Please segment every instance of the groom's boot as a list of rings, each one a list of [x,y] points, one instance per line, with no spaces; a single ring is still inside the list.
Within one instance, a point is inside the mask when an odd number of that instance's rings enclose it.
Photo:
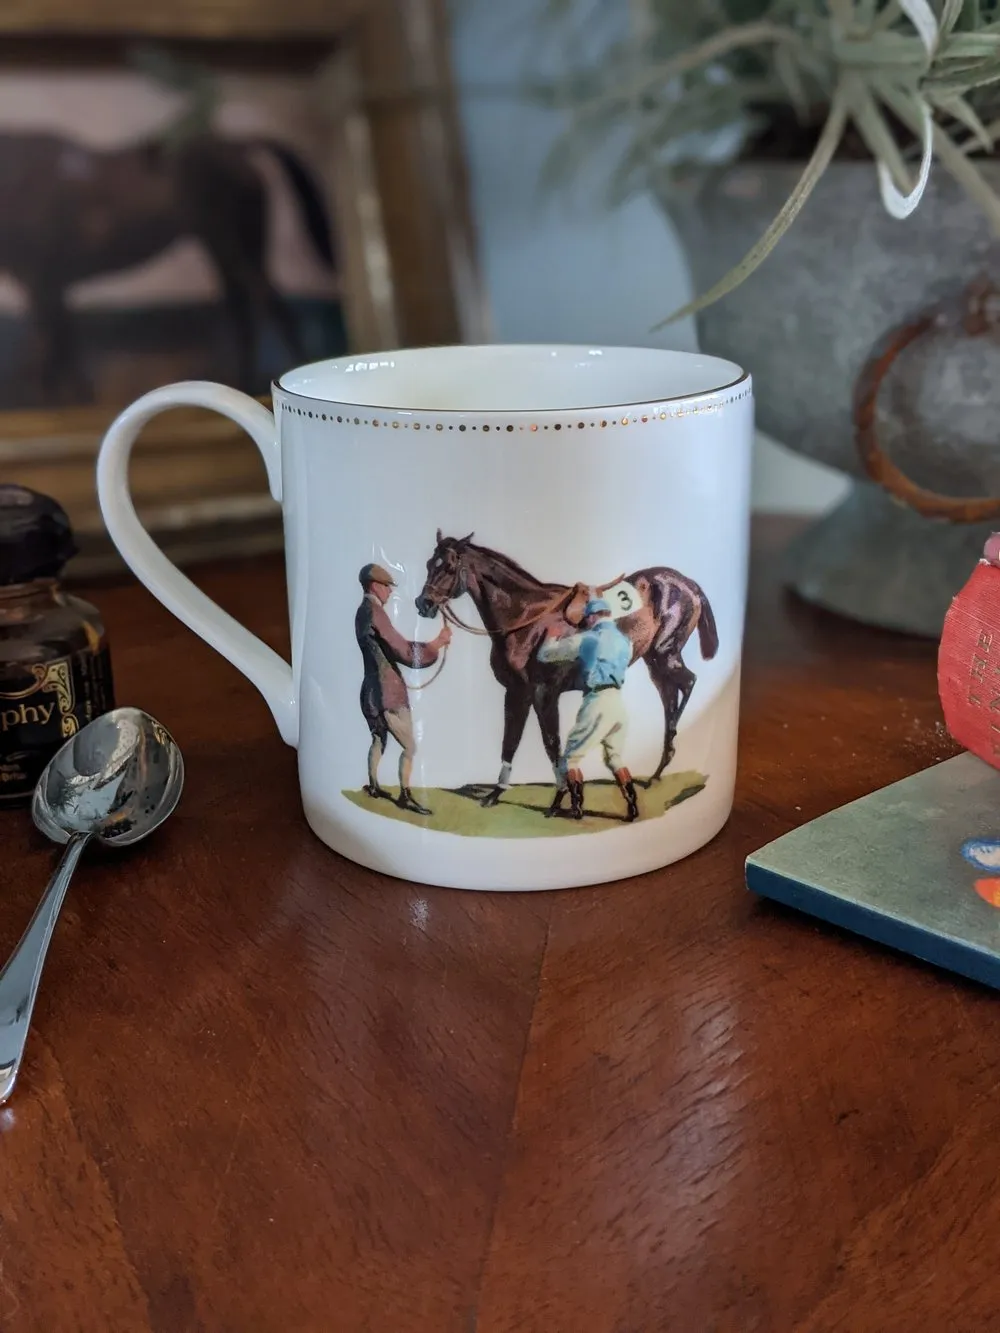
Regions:
[[[582,820],[584,813],[583,805],[584,791],[583,775],[581,770],[571,769],[568,774],[567,783],[571,801],[571,817],[577,820]]]
[[[630,823],[639,818],[639,810],[637,796],[633,779],[627,767],[616,770],[614,775],[619,788],[626,801],[627,811],[625,818]]]
[[[557,788],[552,802],[545,814],[545,818],[551,818],[561,813],[563,801],[567,793],[567,786],[561,783]]]
[[[399,808],[422,816],[428,816],[432,814],[431,810],[419,804],[413,796],[409,788],[403,787],[396,802]]]

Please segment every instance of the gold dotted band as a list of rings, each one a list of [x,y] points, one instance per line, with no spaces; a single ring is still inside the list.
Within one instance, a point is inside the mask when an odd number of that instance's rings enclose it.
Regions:
[[[279,410],[299,417],[326,422],[371,428],[420,430],[501,432],[505,433],[596,429],[645,424],[716,412],[729,405],[750,397],[752,393],[751,387],[744,387],[738,392],[704,401],[671,403],[653,407],[644,412],[637,410],[618,416],[590,417],[567,422],[510,422],[488,423],[425,421],[399,417],[355,416],[310,410],[278,399],[276,403]]]

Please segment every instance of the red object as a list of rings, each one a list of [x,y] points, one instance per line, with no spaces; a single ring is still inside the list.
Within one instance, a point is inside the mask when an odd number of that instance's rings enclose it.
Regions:
[[[1000,768],[1000,536],[995,534],[987,540],[984,556],[952,603],[945,620],[938,656],[938,688],[947,728],[957,742],[992,766]]]
[[[994,907],[1000,907],[1000,879],[993,878],[975,880],[975,888],[980,897]]]

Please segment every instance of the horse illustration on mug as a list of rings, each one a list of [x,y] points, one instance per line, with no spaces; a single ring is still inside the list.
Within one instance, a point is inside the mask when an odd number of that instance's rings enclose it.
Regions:
[[[449,625],[491,638],[491,669],[505,693],[500,775],[481,803],[495,806],[510,785],[512,765],[532,709],[538,719],[545,751],[560,782],[559,696],[580,687],[578,666],[572,661],[553,659],[542,649],[548,640],[582,623],[595,595],[606,600],[618,628],[631,645],[630,666],[642,658],[661,699],[664,713],[664,737],[660,761],[645,786],[657,782],[674,757],[677,728],[697,679],[682,659],[682,651],[696,629],[703,659],[713,659],[720,643],[709,599],[695,581],[663,565],[645,568],[596,589],[585,584],[568,585],[541,581],[504,554],[474,543],[472,533],[462,538],[445,537],[438,529],[436,545],[427,565],[427,579],[416,601],[417,613],[428,619],[440,614]],[[482,628],[467,624],[452,610],[452,603],[467,595],[477,610]]]

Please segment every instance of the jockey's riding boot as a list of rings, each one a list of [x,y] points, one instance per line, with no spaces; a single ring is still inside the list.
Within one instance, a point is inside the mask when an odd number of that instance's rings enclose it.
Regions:
[[[428,816],[432,814],[431,810],[419,804],[413,796],[409,788],[402,788],[397,801],[397,805],[403,810],[424,816]]]
[[[545,814],[546,819],[552,817],[561,812],[563,801],[567,793],[567,787],[562,785],[557,788],[552,802]]]
[[[633,779],[628,769],[623,768],[616,771],[614,775],[620,790],[625,799],[627,807],[626,822],[633,822],[640,817],[636,790]]]
[[[582,820],[584,813],[583,803],[584,795],[584,786],[582,773],[578,770],[571,770],[568,777],[567,782],[571,800],[571,816],[577,820]]]

